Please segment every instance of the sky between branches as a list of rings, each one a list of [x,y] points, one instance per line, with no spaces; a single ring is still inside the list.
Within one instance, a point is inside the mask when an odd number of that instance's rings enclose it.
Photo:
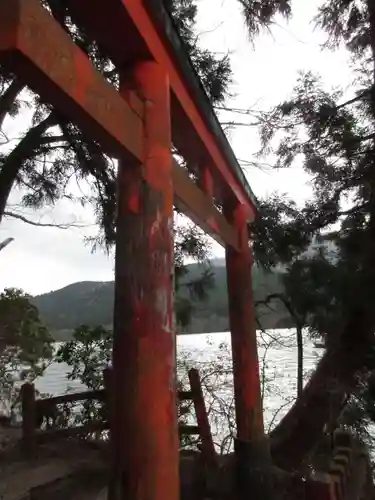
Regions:
[[[238,5],[234,0],[200,0],[199,19],[197,28],[202,45],[213,51],[230,54],[234,76],[231,92],[233,96],[225,105],[235,108],[252,108],[265,110],[287,98],[295,82],[298,70],[310,70],[320,73],[328,86],[337,85],[345,87],[350,81],[350,72],[347,54],[344,50],[334,52],[322,51],[321,47],[327,36],[315,28],[311,21],[320,2],[316,0],[294,0],[293,5],[293,18],[288,24],[280,18],[272,28],[271,33],[265,33],[256,39],[253,46],[249,42]],[[19,287],[32,294],[38,294],[57,289],[77,281],[105,281],[113,279],[113,258],[99,251],[93,254],[83,242],[83,236],[94,232],[92,214],[86,209],[61,201],[53,210],[49,209],[40,214],[26,213],[30,218],[47,223],[53,222],[64,223],[74,220],[88,227],[64,230],[32,227],[17,220],[7,220],[2,223],[0,231],[0,241],[11,236],[16,239],[0,255],[0,290],[6,287]],[[309,194],[308,179],[300,169],[296,168],[280,172],[270,172],[268,168],[261,170],[252,166],[244,166],[249,183],[258,197],[265,197],[276,189],[301,203]],[[239,160],[251,161],[259,146],[256,128],[242,126],[230,128],[229,139]],[[12,137],[21,131],[28,118],[26,114],[20,121],[6,123],[8,135]],[[249,117],[222,112],[220,116],[224,122],[236,121],[247,122],[254,121]],[[223,256],[223,250],[215,243],[212,248],[214,256]],[[14,193],[11,201],[16,204],[19,194]]]

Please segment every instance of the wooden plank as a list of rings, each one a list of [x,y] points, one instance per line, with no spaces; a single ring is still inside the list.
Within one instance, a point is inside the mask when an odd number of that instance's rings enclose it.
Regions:
[[[201,450],[207,464],[212,467],[216,467],[217,466],[215,449],[212,437],[210,425],[204,399],[200,376],[197,369],[191,368],[188,373],[190,383],[194,397],[194,404],[197,422],[201,439]]]
[[[103,388],[98,390],[92,390],[74,393],[70,394],[66,394],[49,398],[41,399],[36,400],[37,406],[53,406],[58,404],[62,404],[68,402],[72,402],[97,399],[101,401],[107,398],[106,392]],[[191,400],[193,399],[192,391],[178,391],[178,397],[180,401]]]
[[[36,446],[35,433],[35,427],[37,411],[36,411],[35,388],[34,384],[29,383],[25,383],[21,388],[22,416],[22,432],[23,444],[25,451],[28,455],[34,455]]]
[[[132,109],[128,103],[119,98],[117,90],[108,83],[94,67],[83,51],[74,44],[68,35],[40,4],[37,0],[0,0],[0,62],[22,78],[29,87],[41,96],[44,101],[52,104],[64,115],[76,123],[89,135],[99,141],[109,154],[125,157],[134,162],[138,162],[142,155],[143,145],[143,125],[137,109]]]
[[[93,432],[107,430],[108,426],[108,422],[92,421],[80,426],[75,427],[51,429],[47,430],[39,430],[35,432],[36,439],[38,444],[46,443],[60,439],[64,439],[83,434],[88,434]],[[185,435],[186,436],[200,435],[200,430],[198,425],[191,425],[179,424],[178,428],[180,437]]]
[[[66,403],[73,402],[88,400],[94,400],[96,399],[101,401],[105,399],[106,395],[104,389],[99,390],[91,391],[92,390],[80,392],[62,395],[49,398],[41,399],[37,400],[36,403],[38,407],[48,406],[53,406]]]
[[[213,204],[212,199],[208,196],[190,179],[187,171],[178,165],[174,159],[172,174],[175,192],[175,206],[179,209],[207,233],[213,237],[218,243],[224,246],[227,245],[239,251],[239,244],[236,230],[219,211]]]
[[[100,431],[108,429],[108,423],[100,421],[91,421],[83,425],[75,427],[59,428],[44,430],[39,430],[35,432],[36,439],[39,444],[48,442],[69,437],[71,437],[83,434],[88,434],[93,432]]]

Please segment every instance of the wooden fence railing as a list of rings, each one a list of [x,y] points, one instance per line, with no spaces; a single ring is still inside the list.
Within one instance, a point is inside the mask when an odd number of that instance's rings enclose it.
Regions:
[[[26,383],[22,386],[21,392],[22,410],[22,437],[25,451],[30,454],[34,454],[37,445],[57,438],[69,437],[82,434],[88,434],[109,428],[107,420],[92,420],[84,424],[70,427],[58,426],[58,417],[59,413],[57,409],[58,405],[66,405],[82,401],[93,401],[104,402],[106,397],[105,390],[91,391],[86,391],[43,399],[36,399],[36,393],[34,384]],[[45,429],[40,428],[45,425]]]
[[[39,444],[57,439],[94,433],[110,429],[111,403],[111,379],[112,373],[108,368],[104,373],[105,389],[93,391],[86,391],[43,399],[37,399],[34,385],[29,383],[24,384],[21,391],[22,403],[22,427],[23,443],[28,454],[33,455],[36,451]],[[350,433],[337,430],[334,435],[332,452],[328,467],[323,471],[315,472],[314,476],[301,484],[303,492],[302,496],[304,500],[375,500],[375,493],[367,448],[359,443]],[[189,436],[196,435],[200,437],[202,458],[208,467],[217,467],[217,458],[214,447],[199,374],[198,370],[192,369],[188,373],[190,385],[190,391],[178,391],[178,402],[192,401],[196,415],[197,425],[179,424],[179,430],[180,436]],[[83,424],[69,427],[56,427],[55,423],[56,411],[57,406],[80,402],[95,401],[102,405],[101,419],[90,420]],[[45,428],[41,429],[43,423]]]
[[[110,429],[111,383],[111,370],[107,368],[104,372],[104,381],[105,389],[86,391],[43,399],[37,399],[34,385],[26,382],[21,388],[22,413],[22,437],[26,453],[33,455],[38,445],[56,439],[89,434]],[[196,415],[197,425],[179,424],[179,436],[196,436],[200,437],[202,455],[207,463],[212,464],[216,461],[216,456],[198,370],[192,368],[188,373],[190,385],[190,391],[178,391],[178,402],[192,401]],[[60,405],[66,405],[87,401],[95,401],[103,405],[100,414],[100,419],[90,420],[83,424],[70,426],[59,426],[57,421],[59,413],[56,408]]]

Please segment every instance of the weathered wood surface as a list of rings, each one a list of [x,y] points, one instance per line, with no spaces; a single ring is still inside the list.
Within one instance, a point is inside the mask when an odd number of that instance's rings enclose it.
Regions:
[[[0,456],[0,500],[106,500],[109,468],[107,449],[104,443],[100,448],[84,441],[73,440],[59,442],[54,445],[38,447],[38,456],[32,460],[24,459],[21,450],[10,457]],[[198,500],[203,497],[205,489],[205,468],[202,462],[202,455],[198,452],[182,452],[180,456],[180,495],[182,500]]]
[[[50,446],[40,447],[38,451],[38,456],[31,460],[25,460],[21,450],[12,452],[11,456],[4,455],[0,464],[0,500],[22,500],[30,497],[30,491],[37,490],[74,475],[79,475],[88,470],[96,474],[106,471],[106,450],[101,448],[92,446],[88,442],[71,440],[54,447]],[[30,498],[39,498],[35,496]]]

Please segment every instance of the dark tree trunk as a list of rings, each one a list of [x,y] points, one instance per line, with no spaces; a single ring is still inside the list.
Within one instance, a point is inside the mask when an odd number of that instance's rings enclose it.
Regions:
[[[374,328],[373,309],[372,304],[365,300],[358,300],[353,290],[353,303],[348,305],[353,309],[348,311],[339,343],[336,347],[330,345],[300,396],[291,409],[276,428],[271,432],[271,451],[277,465],[287,470],[299,469],[303,461],[318,442],[326,424],[339,416],[345,398],[354,390],[356,383],[355,378],[357,371],[362,369],[365,363],[367,351],[373,341]],[[374,289],[375,271],[375,182],[373,172],[369,181],[371,186],[370,205],[370,217],[368,235],[368,243],[363,253],[360,257],[363,267],[361,272],[362,289],[368,289],[370,297]],[[373,77],[373,88],[371,94],[371,102],[373,118],[375,124],[375,0],[367,0],[370,28],[370,43],[374,62]]]
[[[57,123],[56,118],[52,112],[48,117],[43,120],[37,125],[30,129],[18,144],[9,154],[7,158],[1,167],[0,174],[0,224],[3,218],[4,213],[9,197],[11,191],[16,181],[23,163],[26,159],[31,157],[40,144],[40,139],[47,130],[49,128]]]
[[[373,84],[375,84],[375,4],[374,0],[367,0],[368,17],[370,26],[370,43],[373,59]],[[374,117],[375,119],[375,110],[373,105],[373,109]],[[374,99],[372,102],[374,103]]]
[[[351,310],[346,310],[346,320],[339,340],[339,344],[335,346],[329,346],[327,350],[300,396],[287,414],[271,433],[271,453],[277,465],[286,470],[291,470],[300,468],[304,460],[319,441],[325,426],[329,421],[337,418],[341,412],[343,403],[356,386],[356,373],[365,366],[367,351],[373,343],[374,331],[373,304],[362,294],[358,294],[353,290],[352,303],[348,305]],[[368,241],[359,257],[359,268],[358,273],[361,283],[358,287],[362,290],[368,290],[368,295],[372,298],[375,281],[375,189],[374,172],[368,178],[371,190],[369,205],[370,218],[368,229]],[[375,0],[367,0],[368,16],[370,27],[370,44],[374,63],[373,74],[373,86],[371,94],[371,104],[374,124],[375,122]]]
[[[335,348],[328,349],[321,359],[307,384],[291,409],[271,433],[270,438],[272,456],[278,466],[286,470],[298,469],[319,440],[326,424],[330,419],[338,417],[341,411],[343,402],[356,385],[355,375],[364,365],[368,348],[372,340],[373,324],[362,314],[362,321],[360,315],[353,312],[352,316],[342,334],[340,344]]]
[[[16,99],[25,86],[16,78],[8,87],[5,91],[0,97],[0,130],[2,127],[5,119],[7,115],[10,111]]]
[[[296,325],[297,347],[297,398],[301,397],[303,389],[303,338],[302,327],[298,324]]]

